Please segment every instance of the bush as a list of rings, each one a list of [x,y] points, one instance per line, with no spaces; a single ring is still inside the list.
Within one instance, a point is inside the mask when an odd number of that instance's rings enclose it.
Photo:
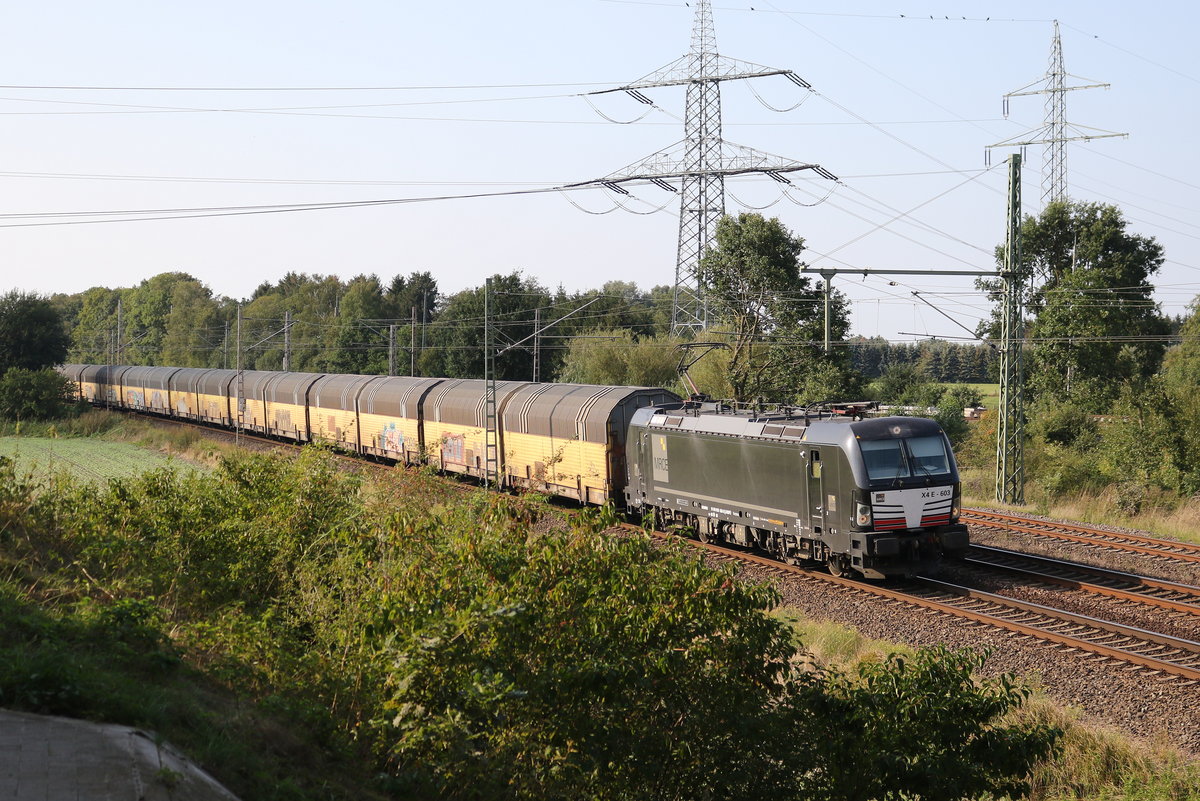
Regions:
[[[881,662],[861,662],[853,675],[834,670],[814,674],[802,684],[797,725],[805,734],[800,740],[817,746],[804,755],[812,760],[806,797],[815,801],[900,801],[904,799],[955,801],[989,795],[1026,796],[1029,792],[1028,776],[1032,766],[1055,752],[1062,729],[1047,723],[1005,724],[998,719],[1024,702],[1030,691],[1017,687],[1009,676],[977,684],[971,674],[986,660],[984,655],[938,647],[918,650],[911,658],[894,654]]]
[[[1074,404],[1063,403],[1049,405],[1032,415],[1031,433],[1049,444],[1089,451],[1099,443],[1099,430],[1095,417]]]
[[[64,417],[78,408],[73,400],[76,383],[51,369],[35,370],[20,368],[10,368],[0,378],[0,419],[21,421],[54,419]]]
[[[945,387],[938,401],[939,406],[944,407],[947,411],[953,410],[961,417],[964,410],[980,406],[982,402],[982,395],[978,389],[966,384],[953,384]]]
[[[778,710],[793,653],[787,628],[761,612],[777,600],[773,589],[734,583],[731,571],[708,569],[696,556],[673,548],[662,553],[640,537],[615,538],[600,532],[612,518],[598,517],[567,532],[529,537],[518,508],[505,498],[490,498],[478,526],[466,526],[455,516],[419,532],[421,558],[407,565],[380,612],[377,629],[388,632],[389,696],[375,726],[398,770],[428,772],[423,779],[442,796],[454,798],[583,798],[755,797],[789,795],[798,777],[786,762],[792,747]]]
[[[1101,490],[1109,481],[1101,470],[1094,455],[1080,453],[1073,451],[1065,450],[1056,452],[1036,454],[1036,470],[1032,473],[1037,484],[1051,501]]]
[[[1012,791],[1053,738],[1043,727],[1001,727],[992,718],[1024,699],[1008,677],[975,685],[966,678],[979,659],[940,651],[885,663],[853,677],[804,673],[787,626],[763,613],[779,599],[774,588],[744,584],[680,548],[657,548],[640,535],[613,536],[611,510],[584,511],[567,525],[546,524],[524,499],[478,493],[429,508],[397,508],[393,497],[382,514],[371,514],[359,479],[342,471],[325,450],[309,448],[297,459],[258,455],[226,460],[212,474],[183,476],[164,470],[98,488],[55,482],[34,492],[0,482],[0,509],[11,536],[0,553],[37,594],[57,598],[72,627],[0,609],[0,701],[64,711],[70,707],[137,724],[139,696],[128,688],[180,679],[176,655],[278,716],[331,759],[355,755],[358,775],[384,771],[391,792],[447,798],[863,798],[947,800],[951,780],[970,792]],[[37,643],[67,642],[58,661]],[[275,797],[255,778],[251,797]],[[170,739],[193,730],[183,721]],[[108,671],[92,669],[99,653]]]

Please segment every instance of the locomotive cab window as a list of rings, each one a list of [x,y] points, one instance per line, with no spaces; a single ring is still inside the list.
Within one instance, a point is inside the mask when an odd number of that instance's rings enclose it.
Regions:
[[[810,471],[811,477],[817,479],[821,478],[821,466],[820,453],[814,449],[810,455]]]
[[[918,437],[859,441],[869,480],[889,480],[914,476],[924,477],[946,475],[951,472],[949,455],[943,438],[939,436],[922,436]]]
[[[906,440],[907,446],[912,458],[915,474],[920,475],[944,475],[950,473],[950,463],[944,441],[941,436],[925,436],[921,437],[911,437]]]
[[[869,480],[889,479],[906,477],[910,474],[902,452],[901,439],[887,439],[885,440],[860,441],[860,445]]]

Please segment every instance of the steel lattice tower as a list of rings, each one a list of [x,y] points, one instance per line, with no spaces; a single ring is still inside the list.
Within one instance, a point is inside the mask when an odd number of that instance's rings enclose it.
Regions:
[[[1043,146],[1042,161],[1042,204],[1064,200],[1067,196],[1067,163],[1065,103],[1066,78],[1059,24],[1055,21],[1051,52],[1048,69],[1045,79],[1046,85],[1045,111],[1044,115],[1047,143]]]
[[[724,175],[716,171],[721,165],[721,105],[719,80],[711,77],[717,74],[718,59],[711,9],[707,0],[702,0],[697,7],[688,62],[692,79],[686,90],[684,155],[679,228],[672,310],[672,332],[707,328],[707,306],[697,274],[699,260],[714,241],[716,224],[724,214]]]
[[[680,179],[680,216],[672,312],[672,333],[693,333],[707,327],[709,321],[705,293],[697,272],[701,257],[714,242],[717,223],[724,214],[725,176],[738,174],[765,173],[783,183],[789,183],[783,173],[811,169],[830,181],[837,177],[815,164],[805,164],[724,141],[722,134],[720,86],[721,81],[781,75],[806,90],[812,87],[793,72],[722,57],[717,51],[710,0],[698,0],[696,7],[689,54],[633,83],[614,89],[589,93],[594,95],[623,90],[642,103],[652,103],[640,89],[686,85],[684,139],[674,148],[660,152],[596,182],[618,191],[621,182],[647,180],[674,191],[663,179]]]
[[[1021,147],[1038,144],[1043,146],[1042,201],[1043,205],[1068,199],[1067,163],[1067,143],[1071,141],[1087,141],[1100,138],[1124,137],[1129,134],[1109,132],[1086,126],[1075,125],[1067,122],[1065,96],[1070,91],[1093,88],[1109,88],[1109,84],[1101,83],[1067,86],[1067,79],[1089,80],[1066,73],[1059,24],[1055,19],[1048,69],[1043,78],[1004,96],[1004,115],[1008,116],[1009,98],[1041,94],[1045,95],[1044,124],[1042,128],[1024,133],[989,146],[989,153],[991,148]]]

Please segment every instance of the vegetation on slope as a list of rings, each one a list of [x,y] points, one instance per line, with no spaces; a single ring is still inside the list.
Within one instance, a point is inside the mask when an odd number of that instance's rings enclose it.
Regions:
[[[390,797],[501,798],[751,797],[812,798],[962,798],[992,790],[1018,792],[1034,762],[1051,751],[1059,733],[1053,726],[1003,723],[997,716],[1022,704],[1026,693],[1008,680],[973,683],[971,654],[934,653],[880,663],[860,674],[807,670],[786,626],[763,613],[777,601],[771,588],[740,584],[681,550],[655,548],[640,536],[611,537],[605,512],[585,514],[564,525],[540,520],[540,505],[478,492],[464,497],[422,475],[395,470],[377,484],[343,472],[318,448],[295,458],[259,455],[223,459],[211,473],[152,472],[95,486],[60,477],[38,486],[0,459],[0,604],[0,705],[144,725],[179,745],[246,798]],[[932,748],[929,726],[942,717],[955,748]]]

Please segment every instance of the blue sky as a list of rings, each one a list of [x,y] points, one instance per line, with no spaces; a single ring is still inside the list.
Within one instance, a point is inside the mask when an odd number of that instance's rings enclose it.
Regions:
[[[391,2],[75,2],[7,4],[0,25],[0,284],[40,292],[78,292],[94,285],[129,286],[167,269],[190,272],[219,294],[242,297],[291,270],[343,276],[431,271],[447,293],[478,284],[489,274],[520,269],[551,288],[587,289],[614,278],[649,286],[673,282],[678,208],[668,192],[640,187],[621,209],[603,192],[538,194],[287,213],[57,225],[43,224],[131,217],[46,216],[87,212],[165,210],[409,199],[538,189],[602,177],[682,139],[683,89],[654,89],[652,110],[619,93],[587,102],[579,94],[633,81],[688,51],[693,10],[684,3],[601,0],[429,3]],[[1007,175],[1000,151],[985,170],[985,146],[1042,125],[1042,97],[1016,98],[1003,118],[1001,96],[1041,78],[1047,69],[1054,19],[1060,20],[1067,71],[1112,86],[1067,95],[1068,121],[1130,136],[1071,145],[1068,163],[1071,196],[1121,205],[1133,231],[1159,239],[1169,259],[1157,280],[1163,310],[1179,314],[1200,291],[1200,183],[1195,146],[1200,72],[1194,44],[1200,10],[1186,2],[827,2],[750,1],[712,6],[722,55],[796,72],[817,90],[810,97],[782,78],[725,83],[722,90],[725,139],[798,161],[818,163],[842,179],[839,185],[804,177],[790,200],[767,178],[729,182],[728,212],[759,206],[806,240],[813,266],[964,270],[993,268],[992,250],[1003,239]],[[915,291],[969,328],[987,311],[968,278],[861,275],[836,282],[852,299],[854,332],[897,340],[964,334],[961,329],[910,294]],[[1027,214],[1040,209],[1041,151],[1029,148],[1023,187]]]

